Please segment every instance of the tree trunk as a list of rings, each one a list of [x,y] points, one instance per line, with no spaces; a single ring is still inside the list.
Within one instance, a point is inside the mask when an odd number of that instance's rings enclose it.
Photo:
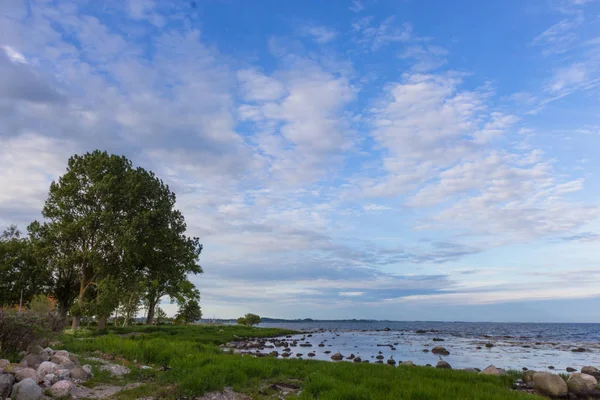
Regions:
[[[106,329],[106,325],[108,316],[107,314],[102,314],[98,319],[98,331],[103,331]]]
[[[156,306],[158,300],[153,298],[149,301],[148,307],[148,311],[147,315],[146,324],[151,324],[153,323]]]
[[[80,315],[74,315],[73,318],[72,324],[71,328],[73,329],[77,329],[80,327],[81,317]]]
[[[80,287],[78,299],[79,304],[79,310],[76,315],[74,315],[72,326],[72,329],[77,329],[80,327],[81,317],[81,308],[84,302],[85,298],[85,293],[91,281],[93,276],[93,269],[87,266],[84,266],[83,269],[82,279],[80,281]]]

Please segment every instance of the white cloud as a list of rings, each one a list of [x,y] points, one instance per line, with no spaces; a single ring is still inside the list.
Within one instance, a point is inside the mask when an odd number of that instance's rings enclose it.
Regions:
[[[334,40],[337,36],[337,32],[330,28],[322,26],[307,25],[301,28],[301,33],[305,36],[311,37],[314,41],[320,44],[325,44],[330,42]]]
[[[356,12],[360,12],[365,9],[365,7],[362,2],[361,0],[352,0],[351,6],[349,8],[351,11]]]
[[[359,45],[364,46],[373,51],[379,50],[389,44],[398,42],[402,43],[407,42],[412,38],[412,26],[405,22],[401,27],[397,27],[395,21],[395,16],[390,16],[378,24],[372,24],[374,17],[366,17],[362,18],[353,24],[353,28],[357,36],[356,40]]]

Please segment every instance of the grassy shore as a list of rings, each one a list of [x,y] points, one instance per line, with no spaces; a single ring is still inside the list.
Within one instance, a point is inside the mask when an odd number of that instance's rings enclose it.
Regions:
[[[84,337],[62,335],[63,347],[82,356],[91,356],[96,350],[111,356],[118,362],[127,364],[133,372],[119,381],[102,372],[86,384],[91,385],[107,382],[123,384],[142,381],[142,386],[119,393],[119,398],[134,398],[147,396],[171,398],[196,396],[230,386],[236,391],[261,399],[273,398],[272,385],[290,383],[301,387],[301,393],[287,398],[348,400],[357,399],[410,399],[414,400],[457,399],[484,399],[488,400],[533,399],[538,397],[510,391],[514,378],[510,376],[501,377],[483,376],[468,372],[409,366],[393,367],[386,365],[341,363],[292,359],[259,358],[222,353],[217,345],[242,338],[275,336],[291,333],[285,330],[216,325],[218,326],[139,326],[111,331],[107,334]],[[141,364],[156,367],[152,369],[139,368]],[[169,366],[169,371],[161,371],[160,366]],[[121,336],[138,331],[141,335]]]

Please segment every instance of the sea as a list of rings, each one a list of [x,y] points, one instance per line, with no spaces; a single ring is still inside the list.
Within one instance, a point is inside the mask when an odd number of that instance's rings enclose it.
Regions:
[[[278,338],[289,341],[294,339],[311,347],[292,347],[292,357],[331,361],[331,355],[340,352],[349,363],[356,357],[374,362],[383,356],[384,363],[391,359],[397,362],[410,361],[418,365],[435,365],[441,358],[451,364],[453,368],[485,368],[490,365],[500,368],[519,370],[525,368],[560,373],[567,372],[567,368],[579,370],[584,366],[590,365],[600,367],[600,324],[570,323],[507,323],[372,321],[274,321],[262,322],[259,326],[291,329],[302,333],[291,338]],[[430,352],[436,346],[443,346],[450,354],[443,356]],[[308,357],[309,352],[315,353],[313,357]]]

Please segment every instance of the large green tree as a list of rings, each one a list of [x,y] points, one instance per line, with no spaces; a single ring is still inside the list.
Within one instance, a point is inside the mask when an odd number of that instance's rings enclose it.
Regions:
[[[185,222],[180,212],[174,209],[175,196],[164,183],[151,172],[133,166],[127,158],[96,151],[81,156],[75,155],[69,159],[66,173],[52,184],[42,213],[46,220],[44,224],[32,223],[32,230],[39,236],[40,252],[55,267],[55,276],[61,276],[64,284],[69,287],[69,278],[75,276],[78,288],[72,295],[73,328],[79,327],[81,315],[98,316],[99,330],[104,327],[109,314],[124,302],[133,302],[127,294],[139,290],[139,281],[143,280],[145,297],[152,298],[166,294],[175,296],[181,288],[180,276],[192,272],[201,272],[197,260],[201,250],[198,239],[185,237]]]

